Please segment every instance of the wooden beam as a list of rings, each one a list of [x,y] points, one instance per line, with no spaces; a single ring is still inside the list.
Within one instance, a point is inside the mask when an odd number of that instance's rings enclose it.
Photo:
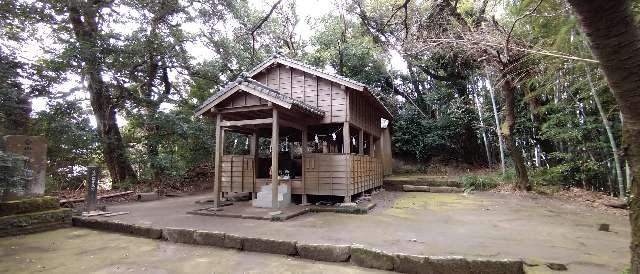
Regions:
[[[215,174],[214,183],[214,208],[219,210],[220,206],[221,170],[221,156],[223,140],[222,130],[221,126],[222,122],[221,114],[217,114],[216,118],[215,146],[214,165],[214,170]]]
[[[272,108],[268,105],[256,105],[254,106],[233,107],[232,107],[216,109],[215,111],[219,113],[226,113],[245,112],[258,111],[265,110],[269,110]]]
[[[221,126],[225,127],[236,126],[251,125],[268,124],[273,123],[273,118],[265,118],[263,119],[242,120],[238,121],[223,121]]]
[[[271,171],[272,183],[272,208],[278,208],[278,183],[279,185],[278,176],[278,166],[279,144],[279,134],[278,113],[277,108],[273,108],[272,131],[271,143],[272,157]]]
[[[287,127],[294,128],[302,131],[304,128],[304,126],[300,125],[290,121],[282,119],[279,119],[279,124],[284,126]]]

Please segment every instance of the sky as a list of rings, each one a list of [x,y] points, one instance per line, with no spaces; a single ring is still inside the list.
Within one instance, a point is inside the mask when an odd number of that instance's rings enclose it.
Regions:
[[[315,33],[313,22],[324,15],[335,11],[337,4],[335,0],[296,0],[296,4],[297,12],[301,19],[296,29],[298,35],[305,40],[309,39]],[[186,46],[191,55],[198,61],[203,61],[211,58],[214,53],[202,44],[191,43]],[[407,65],[397,52],[391,52],[391,60],[390,65],[392,69],[407,72]],[[44,53],[36,43],[23,47],[27,49],[23,53],[24,58],[33,60],[39,55]],[[67,91],[72,88],[81,86],[82,82],[80,78],[76,76],[72,76],[67,82],[63,83],[55,88],[61,91]],[[44,97],[32,98],[32,105],[33,113],[47,109],[48,99]],[[265,14],[271,7],[276,0],[261,1],[259,0],[249,0],[250,5],[263,10]],[[197,25],[185,25],[185,29],[192,32],[197,32],[202,27]],[[76,92],[73,96],[77,99],[88,98],[88,93],[84,92]],[[118,115],[118,123],[121,127],[126,124],[126,120],[122,116]],[[160,109],[170,109],[171,105],[163,105]],[[126,32],[127,26],[117,26]],[[225,25],[220,25],[220,30],[225,30]],[[92,115],[91,118],[92,123],[95,127],[95,121]],[[88,109],[88,100],[85,100]],[[118,11],[121,13],[127,11]]]

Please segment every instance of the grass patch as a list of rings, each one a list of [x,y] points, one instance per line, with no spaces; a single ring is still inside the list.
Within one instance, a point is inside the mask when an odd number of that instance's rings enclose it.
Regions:
[[[508,170],[503,174],[500,172],[493,172],[473,174],[469,174],[460,176],[459,180],[462,184],[464,188],[469,190],[484,191],[492,189],[497,187],[502,184],[508,184],[512,183],[515,177],[513,170]]]

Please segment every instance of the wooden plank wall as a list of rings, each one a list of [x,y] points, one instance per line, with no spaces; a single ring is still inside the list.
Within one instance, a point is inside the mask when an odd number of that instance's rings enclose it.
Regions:
[[[303,182],[304,186],[304,191],[306,194],[321,195],[328,195],[345,196],[347,187],[348,173],[348,159],[349,155],[339,154],[326,154],[314,153],[312,154],[305,154],[303,157],[304,178]]]
[[[221,192],[255,192],[255,183],[254,156],[250,155],[223,155],[221,159]]]
[[[382,185],[383,174],[384,170],[380,159],[364,155],[350,154],[352,155],[312,153],[303,155],[304,180],[291,180],[292,194],[304,194],[345,196],[348,185],[352,194],[357,194]],[[269,183],[270,179],[255,179],[254,158],[250,155],[223,155],[221,159],[221,192],[259,192],[262,185]]]
[[[351,91],[350,98],[349,97],[350,117],[351,123],[377,137],[381,137],[380,119],[382,116],[379,110],[375,107],[376,103],[359,91]]]
[[[349,155],[351,163],[351,192],[355,194],[377,187],[382,186],[383,182],[383,174],[382,161],[379,159],[365,155]]]
[[[284,94],[301,101],[324,110],[326,114],[321,123],[332,123],[343,122],[347,119],[346,92],[345,87],[331,81],[316,76],[297,69],[279,64],[275,66],[267,69],[255,77],[256,80]]]
[[[382,185],[383,174],[382,163],[380,159],[364,155],[325,154],[317,153],[312,154],[305,154],[303,158],[304,178],[304,194],[345,196],[347,187],[349,184],[351,194],[357,194],[362,192]]]
[[[237,92],[221,102],[218,106],[218,108],[222,108],[239,107],[248,106],[265,105],[269,102],[261,98],[245,92]]]

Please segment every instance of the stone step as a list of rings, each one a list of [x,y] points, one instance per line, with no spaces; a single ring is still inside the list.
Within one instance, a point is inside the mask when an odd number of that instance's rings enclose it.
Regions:
[[[401,191],[403,185],[425,186],[434,187],[462,187],[462,184],[456,180],[446,176],[391,176],[384,179],[384,185],[385,189],[393,191]]]
[[[425,186],[407,185],[403,185],[402,190],[406,192],[420,192],[441,193],[460,193],[464,192],[464,189],[459,187],[453,187],[441,186],[437,187],[431,186]]]

